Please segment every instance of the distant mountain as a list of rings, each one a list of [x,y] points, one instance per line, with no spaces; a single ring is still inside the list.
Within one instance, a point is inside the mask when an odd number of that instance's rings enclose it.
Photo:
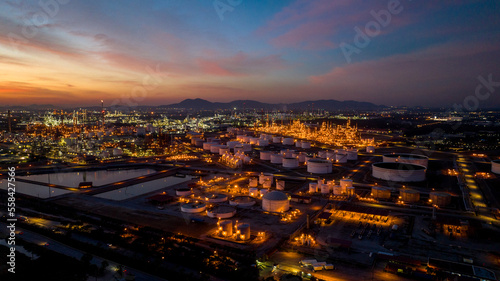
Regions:
[[[382,105],[377,105],[368,102],[348,101],[326,100],[308,101],[286,104],[282,103],[278,104],[264,103],[252,100],[236,100],[228,103],[212,102],[202,99],[196,98],[198,99],[187,99],[175,104],[165,105],[158,107],[165,108],[203,109],[209,110],[224,109],[230,109],[234,108],[241,109],[269,109],[267,110],[277,109],[281,110],[285,108],[289,110],[293,109],[298,110],[315,110],[319,109],[328,110],[374,110],[386,107]]]

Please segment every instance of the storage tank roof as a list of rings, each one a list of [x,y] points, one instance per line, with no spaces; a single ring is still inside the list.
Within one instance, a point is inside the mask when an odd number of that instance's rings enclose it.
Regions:
[[[288,196],[284,193],[279,191],[272,191],[268,193],[266,193],[263,197],[263,199],[275,201],[279,201],[288,200]]]

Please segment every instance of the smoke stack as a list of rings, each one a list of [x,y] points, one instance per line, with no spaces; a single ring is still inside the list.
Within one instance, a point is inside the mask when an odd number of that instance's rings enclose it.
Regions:
[[[11,112],[12,111],[8,110],[8,130],[10,134],[12,131]]]

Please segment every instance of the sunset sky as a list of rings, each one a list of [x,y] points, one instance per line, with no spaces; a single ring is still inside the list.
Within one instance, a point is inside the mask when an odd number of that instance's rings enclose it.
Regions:
[[[5,0],[0,3],[0,89],[1,105],[51,104],[69,106],[99,105],[102,98],[108,104],[135,102],[142,105],[158,105],[178,102],[186,98],[199,98],[223,102],[241,99],[252,99],[264,102],[292,102],[321,99],[354,100],[389,105],[451,106],[462,103],[467,96],[473,95],[481,76],[500,82],[500,1],[463,1],[457,0],[423,1],[401,0],[399,4],[393,1],[331,0],[292,0],[270,1],[244,0],[179,0],[175,1],[83,0]],[[500,87],[486,100],[481,101],[481,106],[500,106]],[[357,49],[346,57],[346,46]],[[369,42],[361,40],[358,31],[373,35],[363,35]],[[376,21],[377,14],[382,24]]]

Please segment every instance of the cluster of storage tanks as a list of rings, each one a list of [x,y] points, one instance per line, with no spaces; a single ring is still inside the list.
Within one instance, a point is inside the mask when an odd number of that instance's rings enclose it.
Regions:
[[[451,194],[444,192],[432,191],[429,195],[429,203],[442,207],[449,205],[451,202]],[[416,203],[420,201],[420,193],[416,190],[408,188],[403,188],[399,190],[399,200],[408,203]],[[391,189],[386,187],[378,186],[374,186],[371,190],[371,196],[376,199],[389,199],[391,196]]]
[[[250,224],[246,223],[235,223],[231,220],[224,220],[217,222],[217,235],[221,237],[228,238],[232,238],[236,240],[244,241],[248,241],[251,237]]]
[[[300,163],[304,163],[306,160],[306,154],[303,152],[296,152],[295,150],[291,150],[285,149],[287,150],[282,150],[278,153],[269,151],[260,151],[260,159],[264,161],[269,161],[274,164],[281,164],[285,168],[298,168]]]
[[[330,194],[337,195],[344,195],[351,196],[355,195],[355,189],[353,185],[353,181],[350,179],[341,179],[338,185],[336,185],[334,180],[327,181],[323,180],[319,180],[315,183],[309,183],[309,192],[312,193]]]

